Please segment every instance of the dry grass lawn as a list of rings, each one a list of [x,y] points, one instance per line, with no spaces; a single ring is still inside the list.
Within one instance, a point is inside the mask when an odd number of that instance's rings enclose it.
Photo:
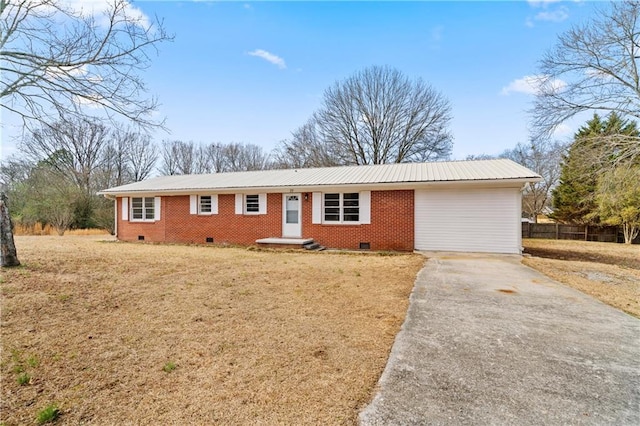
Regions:
[[[420,255],[393,255],[255,251],[237,248],[136,244],[98,241],[101,237],[16,237],[21,267],[1,271],[1,374],[0,423],[7,425],[35,424],[38,411],[54,402],[62,412],[57,424],[355,424],[358,410],[369,401],[404,317],[416,273],[425,261]]]
[[[640,246],[608,243],[561,240],[525,239],[523,243],[526,252],[534,257],[523,258],[523,263],[536,269],[556,280],[591,295],[608,304],[640,318]]]

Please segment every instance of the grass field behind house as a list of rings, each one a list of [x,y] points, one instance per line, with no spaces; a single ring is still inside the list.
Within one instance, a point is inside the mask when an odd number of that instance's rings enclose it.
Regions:
[[[5,425],[35,424],[39,412],[51,403],[60,409],[58,424],[355,424],[358,410],[369,401],[404,317],[415,276],[425,259],[418,255],[394,255],[256,251],[237,248],[99,242],[100,237],[16,237],[21,267],[1,271],[1,359],[2,389],[0,419]]]
[[[536,269],[554,279],[579,290],[623,311],[640,318],[640,245],[633,245],[563,240],[525,239],[523,243],[526,252],[534,257],[524,257],[523,263]]]
[[[48,224],[43,225],[39,222],[29,226],[23,225],[15,222],[13,231],[15,236],[32,236],[36,235],[41,236],[45,235],[47,236],[54,235],[59,236],[55,228]],[[65,231],[64,235],[71,236],[104,235],[106,238],[110,233],[104,229],[92,228],[90,229],[70,229]]]

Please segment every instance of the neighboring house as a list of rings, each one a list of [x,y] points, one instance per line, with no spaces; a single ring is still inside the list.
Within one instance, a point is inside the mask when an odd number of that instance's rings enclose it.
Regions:
[[[262,242],[300,244],[314,240],[321,245],[333,248],[410,251],[415,250],[515,253],[521,252],[521,192],[525,183],[538,181],[540,176],[510,160],[493,160],[373,165],[289,170],[275,170],[199,175],[164,176],[104,190],[99,193],[116,201],[116,234],[119,240],[157,242],[254,244]]]

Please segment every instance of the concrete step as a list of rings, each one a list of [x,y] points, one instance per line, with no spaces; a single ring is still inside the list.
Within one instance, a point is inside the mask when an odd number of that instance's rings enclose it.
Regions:
[[[304,248],[308,250],[318,250],[319,245],[315,243],[312,238],[289,238],[272,237],[256,240],[257,244],[262,247],[281,248],[298,248],[296,249]]]
[[[303,247],[307,250],[314,251],[322,251],[326,249],[327,248],[317,243],[313,242],[314,243],[304,245]]]

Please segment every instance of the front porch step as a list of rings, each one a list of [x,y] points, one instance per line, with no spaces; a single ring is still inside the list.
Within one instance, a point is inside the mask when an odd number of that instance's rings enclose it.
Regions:
[[[315,242],[311,242],[313,243],[306,244],[303,246],[306,250],[317,251],[321,251],[326,249],[327,248]]]
[[[256,244],[262,247],[285,248],[297,248],[301,249],[311,245],[316,244],[312,238],[288,238],[270,237],[256,240]]]

